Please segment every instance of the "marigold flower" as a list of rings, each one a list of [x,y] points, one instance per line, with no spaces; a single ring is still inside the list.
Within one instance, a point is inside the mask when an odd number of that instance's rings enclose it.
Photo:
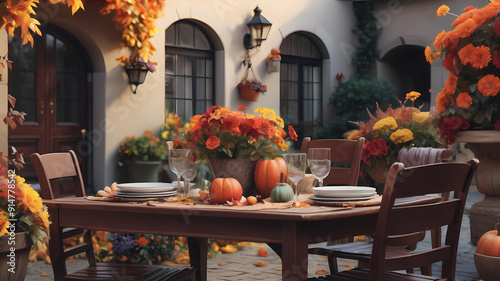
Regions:
[[[472,15],[472,19],[480,26],[481,26],[487,21],[494,17],[498,14],[498,7],[488,5],[480,9],[477,9]]]
[[[445,83],[445,91],[444,91],[447,95],[451,95],[455,93],[456,86],[458,81],[458,76],[454,75],[455,74],[450,73]]]
[[[464,8],[464,12],[467,12],[475,8],[472,6],[468,6]]]
[[[461,107],[465,109],[469,107],[472,103],[472,99],[468,93],[467,92],[463,92],[458,95],[457,100],[456,102],[457,106]]]
[[[477,9],[473,9],[468,11],[467,11],[461,14],[452,24],[454,26],[466,21],[468,19],[472,18],[473,14],[476,10]]]
[[[434,61],[433,60],[432,55],[432,51],[430,47],[428,45],[425,49],[424,53],[425,55],[426,61],[430,63],[432,65]]]
[[[413,121],[414,121],[421,124],[429,120],[430,114],[430,112],[420,112],[413,115]]]
[[[439,7],[436,12],[437,14],[437,16],[443,16],[447,14],[450,10],[449,6],[443,5]]]
[[[458,53],[459,57],[463,64],[467,64],[467,63],[471,64],[473,68],[480,69],[486,67],[491,60],[490,48],[486,46],[481,46],[475,47],[471,44],[468,44],[461,49]]]
[[[298,137],[298,136],[295,130],[294,130],[293,126],[289,125],[288,128],[289,134],[292,140],[297,141]]]
[[[435,41],[433,42],[433,46],[438,49],[441,49],[441,47],[443,43],[444,39],[446,35],[446,31],[444,29],[442,32],[437,35]]]
[[[420,92],[412,91],[406,94],[406,100],[410,99],[411,101],[415,101],[417,98],[421,96]]]
[[[472,34],[478,27],[478,24],[472,19],[467,19],[466,21],[458,25],[455,29],[456,32],[459,38],[465,38]]]
[[[485,96],[496,96],[500,90],[500,78],[499,78],[494,75],[486,75],[478,81],[478,88],[481,93]]]
[[[212,150],[216,148],[220,145],[220,139],[216,136],[211,136],[211,137],[207,139],[206,144],[208,149]]]
[[[394,117],[387,117],[380,120],[376,123],[375,123],[373,127],[373,131],[376,131],[387,132],[387,131],[396,129],[398,126],[398,125]]]
[[[391,134],[390,139],[392,141],[396,144],[405,143],[414,139],[414,136],[412,131],[408,129],[404,128],[402,129],[397,130]]]

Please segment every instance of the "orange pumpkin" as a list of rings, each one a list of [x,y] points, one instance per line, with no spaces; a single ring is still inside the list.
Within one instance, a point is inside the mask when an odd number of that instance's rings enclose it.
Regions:
[[[270,160],[265,160],[261,159],[257,162],[255,170],[255,184],[257,189],[264,199],[265,198],[269,197],[272,189],[276,186],[276,184],[281,182],[280,177],[283,172],[283,176],[284,174],[283,182],[287,183],[287,171],[286,164],[283,158],[277,158]]]
[[[217,203],[225,203],[226,201],[239,200],[241,199],[243,192],[242,188],[240,184],[236,179],[232,178],[215,178],[211,183],[209,187],[209,194],[212,200]]]
[[[477,244],[477,248],[476,249],[477,253],[488,256],[499,257],[500,257],[500,224],[496,223],[498,224],[495,224],[495,229],[497,230],[493,230],[489,231],[482,235]]]

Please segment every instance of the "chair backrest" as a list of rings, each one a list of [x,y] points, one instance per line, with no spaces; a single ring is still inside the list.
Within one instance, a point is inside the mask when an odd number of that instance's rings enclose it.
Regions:
[[[301,147],[301,153],[307,153],[308,148],[330,148],[332,167],[330,173],[324,180],[324,185],[345,185],[356,186],[358,181],[361,161],[361,154],[365,139],[361,138],[357,140],[335,139],[326,139],[312,140],[308,137],[304,137]]]
[[[383,195],[375,234],[370,267],[370,280],[375,281],[382,280],[386,259],[385,253],[389,236],[400,235],[423,231],[443,226],[447,226],[445,243],[441,246],[406,256],[403,258],[397,257],[390,262],[400,262],[403,269],[408,264],[420,266],[442,261],[442,277],[454,280],[457,250],[464,207],[470,184],[479,163],[478,159],[473,159],[466,163],[441,163],[405,168],[402,163],[397,162],[392,165],[387,178]],[[458,198],[434,203],[406,206],[393,206],[396,199],[430,194],[451,192],[452,191],[459,191]]]
[[[85,195],[85,191],[82,176],[77,157],[73,150],[66,152],[50,153],[42,155],[35,153],[30,156],[31,161],[34,165],[41,189],[43,199],[54,199],[63,197],[74,196],[80,197]]]

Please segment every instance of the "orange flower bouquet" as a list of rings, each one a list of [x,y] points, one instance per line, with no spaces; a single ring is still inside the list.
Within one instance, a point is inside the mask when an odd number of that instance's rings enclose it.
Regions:
[[[425,55],[428,62],[433,64],[434,60],[441,58],[443,65],[450,73],[443,89],[439,93],[436,99],[436,107],[440,118],[437,118],[435,124],[442,138],[451,145],[455,140],[455,132],[468,129],[469,126],[500,129],[500,99],[499,95],[500,89],[500,15],[499,17],[500,2],[492,1],[483,8],[466,7],[461,15],[452,23],[453,29],[447,32],[443,30],[436,38],[433,44],[433,48],[429,47],[425,48]],[[437,11],[438,16],[450,15],[449,9],[446,5],[442,5]]]
[[[260,116],[244,113],[245,106],[238,108],[241,112],[236,112],[220,106],[212,106],[202,115],[195,115],[191,120],[193,127],[186,131],[186,139],[188,147],[194,148],[195,153],[199,159],[244,159],[257,160],[262,158],[267,159],[272,159],[281,155],[280,151],[286,150],[288,146],[284,139],[287,134],[283,129],[284,123],[281,117],[277,116],[273,110],[259,107],[255,110]],[[291,139],[297,140],[297,136],[292,126],[288,126]]]

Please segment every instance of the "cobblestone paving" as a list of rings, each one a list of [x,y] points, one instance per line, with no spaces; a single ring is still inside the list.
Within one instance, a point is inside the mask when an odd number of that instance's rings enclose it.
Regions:
[[[265,244],[254,243],[247,246],[242,250],[232,254],[220,254],[215,257],[208,260],[208,279],[220,281],[247,280],[281,280],[281,259]],[[457,257],[456,281],[471,281],[480,279],[475,267],[473,259],[473,254],[475,250],[475,246],[470,242],[470,227],[469,218],[466,212],[463,221],[460,239],[459,250]],[[28,271],[25,281],[34,281],[53,280],[52,270],[50,265],[43,261],[28,264]],[[309,255],[309,268],[308,266],[309,277],[316,276],[316,272],[322,269],[328,272],[328,264],[325,258],[317,255]],[[86,259],[76,259],[67,262],[68,271],[71,272],[86,265]],[[466,207],[466,211],[476,202],[481,200],[484,196],[477,192],[471,192],[468,199]],[[419,244],[418,248],[425,248],[430,247],[430,236],[426,234],[426,238]],[[346,260],[339,260],[339,267],[341,269],[348,265],[355,265],[354,261]],[[261,248],[265,249],[268,253],[268,257],[262,257],[258,256],[257,251]],[[438,264],[433,267],[433,274],[439,276],[440,270],[440,265]],[[267,266],[261,267],[254,265],[255,262],[261,262],[268,263]]]

